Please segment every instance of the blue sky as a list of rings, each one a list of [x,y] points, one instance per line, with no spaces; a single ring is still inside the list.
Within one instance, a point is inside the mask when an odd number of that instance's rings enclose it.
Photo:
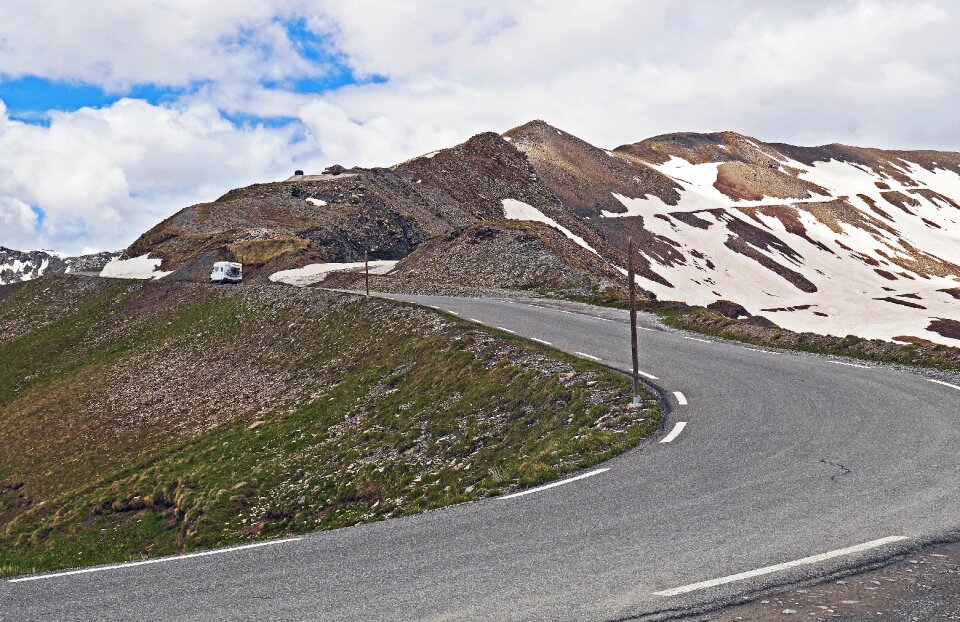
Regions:
[[[608,148],[664,132],[734,130],[767,140],[801,144],[843,143],[886,147],[960,149],[960,118],[953,109],[960,96],[960,42],[956,36],[960,6],[948,0],[814,0],[802,3],[770,3],[742,0],[708,4],[694,0],[610,0],[590,6],[577,0],[493,0],[481,4],[426,0],[408,4],[368,0],[233,0],[230,4],[164,0],[134,6],[122,0],[5,0],[0,36],[0,245],[18,248],[50,248],[69,253],[122,248],[155,223],[187,205],[213,199],[231,188],[286,177],[295,167],[313,171],[330,164],[384,166],[461,141],[480,131],[503,130],[538,117]]]

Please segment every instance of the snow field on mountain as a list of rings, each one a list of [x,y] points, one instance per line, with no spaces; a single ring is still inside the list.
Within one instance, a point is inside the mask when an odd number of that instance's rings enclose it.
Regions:
[[[323,281],[330,273],[341,271],[364,271],[365,262],[350,262],[348,263],[326,263],[310,264],[300,268],[280,271],[269,275],[269,281],[278,282],[303,287]],[[398,262],[394,260],[376,260],[369,262],[370,273],[379,275],[386,274],[392,270]]]
[[[114,259],[105,265],[99,276],[106,278],[146,279],[159,279],[172,273],[168,271],[160,271],[159,268],[162,262],[162,258],[150,258],[149,253],[135,258],[127,259]]]
[[[513,220],[530,221],[541,222],[558,230],[575,243],[598,256],[600,254],[581,237],[576,235],[569,230],[545,215],[534,207],[518,200],[512,199],[503,199],[502,202],[505,218]]]
[[[665,265],[648,255],[652,268],[676,287],[672,288],[638,277],[642,285],[663,298],[704,305],[720,298],[735,300],[756,314],[763,314],[787,329],[837,335],[856,334],[866,337],[889,339],[902,335],[920,335],[935,342],[956,345],[955,341],[925,330],[932,318],[957,316],[957,300],[940,290],[960,285],[958,277],[922,276],[899,266],[887,259],[916,260],[916,249],[936,260],[960,264],[960,211],[945,200],[930,199],[909,191],[927,188],[960,203],[960,176],[941,168],[932,172],[905,161],[900,169],[919,184],[912,187],[852,164],[833,160],[808,166],[787,157],[767,155],[801,171],[798,177],[827,189],[831,195],[798,200],[767,197],[760,201],[735,201],[715,189],[718,163],[692,164],[674,155],[667,163],[650,165],[683,185],[678,205],[670,206],[654,195],[635,198],[613,194],[626,209],[625,213],[602,212],[603,218],[642,217],[645,229],[675,242],[687,262]],[[776,273],[723,244],[736,234],[729,229],[734,218],[768,231],[800,255],[800,259],[744,240],[760,253],[814,283],[819,291],[807,294]],[[838,220],[835,231],[813,214],[820,204],[842,197],[859,211],[870,230]],[[787,229],[779,218],[744,208],[790,205],[806,236],[828,248],[829,252]],[[886,200],[881,193],[898,191],[920,202],[920,207],[908,206],[914,216]],[[696,212],[697,218],[710,224],[706,229],[689,225],[670,215],[679,212]],[[877,214],[858,194],[871,198],[889,218]],[[878,299],[890,297],[927,308],[917,309]],[[894,282],[879,276],[874,267],[897,276]],[[769,311],[807,305],[805,310]],[[889,190],[877,188],[877,181],[888,185]],[[922,218],[941,228],[930,227]]]

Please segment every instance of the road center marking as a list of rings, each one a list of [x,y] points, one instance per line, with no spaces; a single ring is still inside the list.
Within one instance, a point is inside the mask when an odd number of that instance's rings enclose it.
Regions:
[[[552,488],[556,487],[587,478],[611,470],[608,468],[602,468],[588,472],[563,480],[526,490],[498,497],[501,500],[512,499]]]
[[[580,352],[575,352],[576,355],[596,361],[600,361],[601,359],[600,358],[586,353]]]
[[[669,434],[660,441],[660,443],[669,443],[673,441],[682,431],[686,427],[686,422],[677,422],[674,427]]]
[[[284,539],[276,540],[187,554],[111,565],[73,570],[62,572],[10,579],[8,583],[15,583],[48,579],[113,570],[124,569],[132,567],[162,563],[181,560],[222,554],[242,550],[283,544],[303,540],[302,536]]]
[[[552,343],[538,338],[531,338],[531,340],[544,345],[548,346],[552,346]]]
[[[960,386],[955,385],[953,384],[938,380],[931,379],[927,379],[931,382],[935,383],[955,389],[960,390]]]
[[[842,361],[831,360],[828,362],[835,364],[867,369],[871,369],[870,366],[858,364],[850,363]]]
[[[657,592],[653,595],[662,596],[676,596],[682,594],[781,571],[804,565],[814,564],[834,558],[857,553],[880,547],[888,544],[909,539],[903,536],[891,536],[857,545],[791,561],[723,577]]]
[[[679,405],[687,405],[688,403],[687,399],[686,398],[683,393],[679,391],[674,391],[674,395],[676,398]]]

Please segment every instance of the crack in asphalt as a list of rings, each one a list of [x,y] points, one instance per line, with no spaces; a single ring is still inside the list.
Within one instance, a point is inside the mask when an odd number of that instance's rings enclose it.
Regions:
[[[839,478],[852,474],[853,472],[851,469],[840,463],[831,461],[821,457],[820,462],[827,465],[832,466],[840,470],[840,472],[834,475],[830,478],[832,482],[838,482]]]

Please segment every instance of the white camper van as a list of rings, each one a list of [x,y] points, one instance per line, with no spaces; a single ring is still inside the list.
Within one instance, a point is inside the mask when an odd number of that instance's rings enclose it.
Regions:
[[[242,280],[242,264],[234,262],[215,262],[210,277],[211,282],[216,283],[240,283]]]

